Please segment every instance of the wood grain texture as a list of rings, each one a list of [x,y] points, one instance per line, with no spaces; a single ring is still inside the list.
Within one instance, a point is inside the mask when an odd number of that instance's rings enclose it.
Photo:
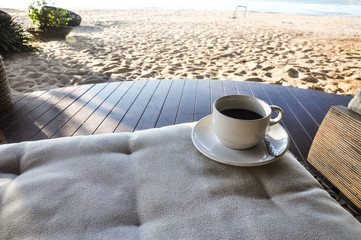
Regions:
[[[195,105],[197,90],[197,81],[191,80],[186,80],[183,91],[177,114],[176,120],[176,124],[184,123],[189,122],[193,122],[194,120],[194,113]]]
[[[136,126],[135,131],[147,129],[154,128],[158,119],[159,115],[164,104],[166,98],[169,92],[170,87],[172,83],[172,81],[168,80],[162,80],[159,84],[152,97],[150,100]]]
[[[74,136],[87,135],[92,135],[101,124],[104,121],[124,95],[132,85],[135,82],[131,82],[127,81],[129,82],[121,82],[119,86],[115,88],[113,92],[108,96],[104,102],[100,104],[98,108],[96,110],[90,117],[86,119],[82,125],[77,130],[73,135]]]
[[[161,127],[175,124],[176,119],[182,95],[185,83],[185,80],[178,80],[174,81],[173,79],[170,89],[163,106],[157,121],[156,127]]]
[[[210,89],[210,85],[209,81],[198,81],[197,89],[196,102],[194,117],[194,121],[197,121],[206,116],[212,113],[212,106]]]
[[[349,110],[344,106],[332,106],[322,123],[317,133],[310,150],[308,157],[308,162],[314,167],[345,195],[350,200],[359,208],[361,208],[361,117],[360,115]]]
[[[134,100],[124,116],[118,125],[114,132],[133,132],[139,120],[142,116],[157,88],[160,82],[159,80],[156,80],[152,81],[147,81],[146,84],[135,100]]]
[[[13,107],[4,113],[0,114],[0,130],[8,143],[68,136],[131,131],[171,125],[178,123],[196,121],[212,113],[212,103],[221,96],[233,94],[241,94],[258,97],[271,104],[281,105],[286,113],[285,118],[281,123],[286,129],[290,135],[291,141],[290,149],[300,161],[305,161],[314,136],[325,115],[332,104],[346,103],[352,98],[309,90],[266,84],[225,80],[183,79],[176,80],[147,80],[112,83],[108,85],[101,84],[76,86],[32,93],[17,97]]]
[[[128,111],[146,84],[146,81],[136,81],[135,83],[130,86],[128,86],[128,88],[125,93],[125,95],[123,91],[119,94],[124,94],[121,98],[111,110],[106,117],[100,124],[94,132],[94,134],[110,133],[115,131],[121,120],[127,115]]]

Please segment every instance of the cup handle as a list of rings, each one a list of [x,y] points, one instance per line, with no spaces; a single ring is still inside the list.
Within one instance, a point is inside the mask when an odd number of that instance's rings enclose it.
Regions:
[[[276,118],[270,119],[270,123],[269,125],[271,126],[276,124],[281,121],[284,115],[284,114],[283,110],[279,107],[275,105],[271,105],[270,108],[271,106],[272,113],[276,111],[278,111],[279,112]]]

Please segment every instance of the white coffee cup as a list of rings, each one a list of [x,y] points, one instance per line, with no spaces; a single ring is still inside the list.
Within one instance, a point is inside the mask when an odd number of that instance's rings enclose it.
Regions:
[[[273,105],[269,105],[265,102],[257,98],[244,95],[228,95],[217,99],[213,104],[213,129],[220,142],[227,147],[234,149],[242,149],[242,150],[251,148],[257,145],[267,134],[269,130],[269,126],[276,124],[283,118],[283,111],[280,107]],[[241,114],[243,118],[249,118],[247,119],[240,119],[235,116],[231,116],[224,110],[227,110],[237,114]],[[272,112],[276,111],[278,111],[277,117],[273,119],[271,118]],[[229,110],[232,109],[237,109],[248,110],[245,111]],[[253,119],[255,113],[260,118]],[[254,112],[250,114],[248,111]],[[228,116],[224,114],[228,114]]]

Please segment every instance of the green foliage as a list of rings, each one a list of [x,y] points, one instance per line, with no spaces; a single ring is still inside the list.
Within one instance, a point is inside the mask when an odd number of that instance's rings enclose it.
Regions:
[[[26,33],[19,24],[15,22],[13,18],[2,15],[0,15],[0,55],[4,57],[8,57],[11,53],[25,52],[32,51],[36,49],[31,43],[32,38],[28,35]]]
[[[68,11],[63,9],[50,7],[45,6],[48,4],[43,0],[41,1],[43,2],[38,1],[34,2],[28,7],[29,15],[29,16],[32,20],[33,24],[37,26],[39,29],[44,30],[55,28],[63,27],[68,25],[68,23],[71,19],[68,15]]]
[[[355,49],[348,49],[347,51],[346,49],[346,54],[353,55],[351,54],[356,54],[357,53]]]

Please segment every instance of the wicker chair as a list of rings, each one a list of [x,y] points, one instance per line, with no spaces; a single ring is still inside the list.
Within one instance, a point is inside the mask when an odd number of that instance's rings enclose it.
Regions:
[[[347,198],[358,210],[361,214],[361,115],[343,106],[332,106],[323,121],[313,141],[308,157],[307,161]]]
[[[1,112],[11,107],[13,103],[13,99],[11,94],[8,80],[6,72],[3,61],[1,55],[0,58],[0,112]]]

